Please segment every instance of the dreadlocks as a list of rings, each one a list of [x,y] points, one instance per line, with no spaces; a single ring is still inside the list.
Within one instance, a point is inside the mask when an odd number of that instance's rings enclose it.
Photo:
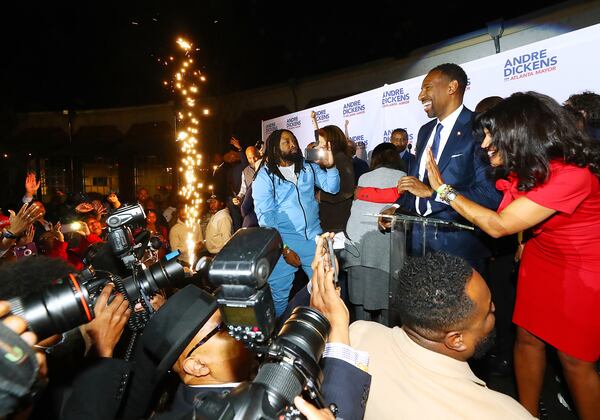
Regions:
[[[266,140],[266,159],[262,159],[261,166],[266,165],[269,172],[277,176],[282,180],[286,180],[280,171],[278,166],[282,158],[280,148],[280,142],[282,134],[287,131],[298,147],[298,143],[297,139],[291,131],[283,129],[279,129],[272,132]],[[303,167],[303,158],[294,161],[294,170],[297,175]],[[257,174],[261,167],[259,167],[256,172]]]

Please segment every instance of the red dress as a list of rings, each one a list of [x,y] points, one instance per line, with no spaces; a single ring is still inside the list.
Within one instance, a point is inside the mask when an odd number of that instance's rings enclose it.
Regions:
[[[550,176],[547,182],[525,193],[516,191],[516,180],[499,182],[496,186],[506,191],[499,212],[514,199],[523,195],[537,204],[558,212],[534,228],[534,237],[526,242],[521,261],[513,322],[564,353],[584,361],[595,362],[600,356],[600,181],[588,169],[553,161],[550,168]]]

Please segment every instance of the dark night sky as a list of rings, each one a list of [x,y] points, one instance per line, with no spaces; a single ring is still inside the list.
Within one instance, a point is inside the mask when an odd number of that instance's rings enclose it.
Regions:
[[[156,62],[156,56],[164,56],[174,49],[174,38],[181,33],[187,34],[200,49],[197,59],[201,69],[209,79],[205,94],[214,95],[302,78],[386,57],[400,58],[416,48],[484,28],[487,22],[499,18],[510,19],[558,2],[534,0],[509,0],[499,3],[500,11],[472,9],[467,1],[450,1],[439,5],[432,2],[415,2],[423,5],[420,9],[399,0],[328,2],[278,2],[253,0],[169,1],[154,0],[136,1],[79,1],[19,2],[3,12],[1,50],[4,57],[0,72],[4,110],[20,111],[57,110],[69,108],[81,109],[138,105],[169,101],[170,95],[160,84],[169,74]]]

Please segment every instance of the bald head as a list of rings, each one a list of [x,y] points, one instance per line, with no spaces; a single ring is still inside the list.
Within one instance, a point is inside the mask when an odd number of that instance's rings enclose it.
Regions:
[[[254,166],[256,162],[260,159],[261,156],[259,151],[256,147],[252,146],[251,146],[247,148],[245,152],[247,159],[250,166]]]

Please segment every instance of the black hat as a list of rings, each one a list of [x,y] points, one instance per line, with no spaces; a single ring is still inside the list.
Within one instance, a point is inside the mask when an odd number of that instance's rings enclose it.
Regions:
[[[215,298],[203,290],[193,285],[188,285],[170,297],[167,301],[152,317],[145,327],[142,341],[145,352],[156,365],[156,375],[160,377],[169,370],[192,339],[217,309],[217,303]]]
[[[216,200],[215,199],[222,202],[226,202],[225,197],[221,192],[216,192],[216,191],[209,197],[208,201],[212,200]]]

